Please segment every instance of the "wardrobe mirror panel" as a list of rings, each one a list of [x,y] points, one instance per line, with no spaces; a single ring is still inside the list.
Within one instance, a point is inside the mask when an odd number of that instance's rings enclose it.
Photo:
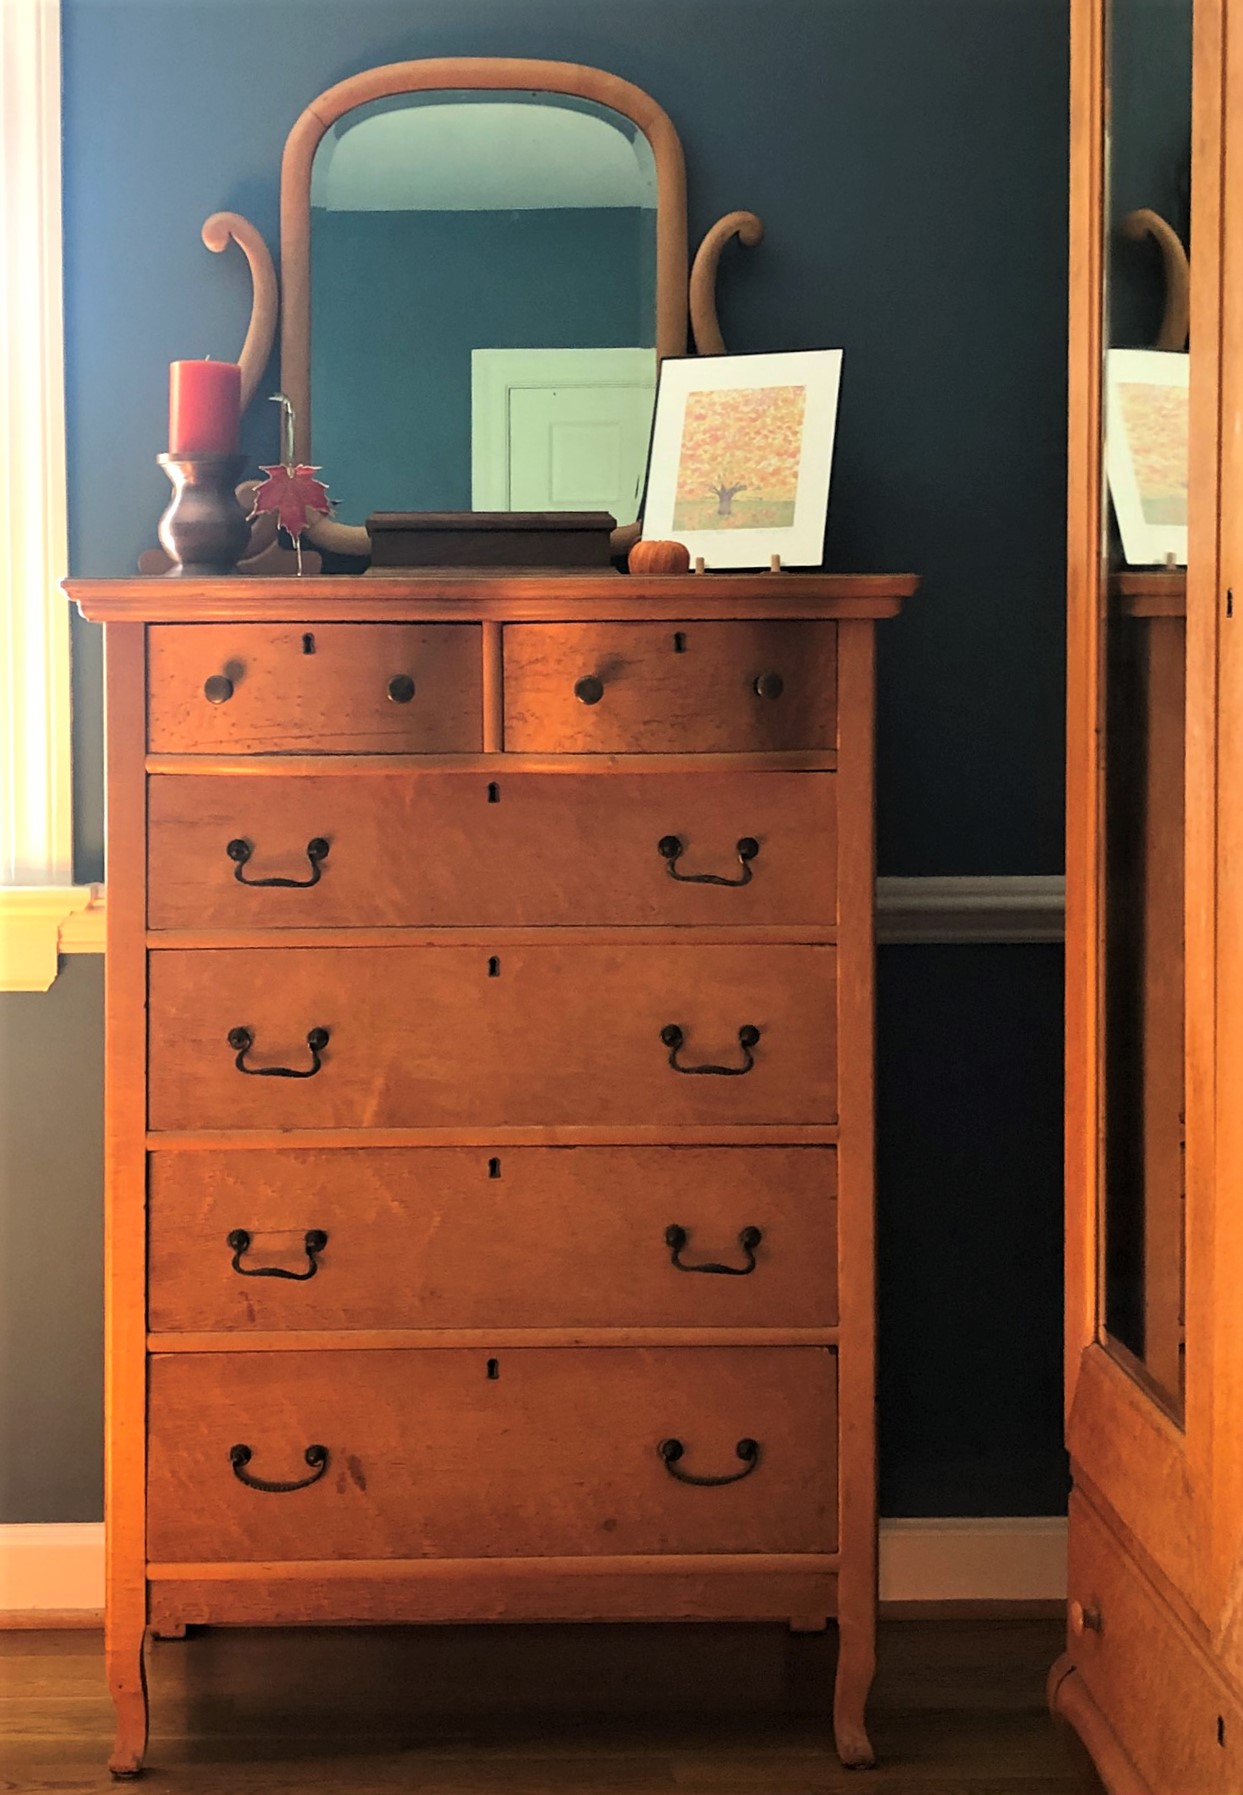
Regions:
[[[1175,1412],[1181,1411],[1184,1379],[1184,849],[1185,637],[1188,353],[1187,325],[1191,75],[1191,0],[1107,0],[1103,412],[1106,491],[1102,631],[1105,871],[1102,1015],[1105,1037],[1103,1141],[1104,1239],[1101,1310],[1105,1343]]]

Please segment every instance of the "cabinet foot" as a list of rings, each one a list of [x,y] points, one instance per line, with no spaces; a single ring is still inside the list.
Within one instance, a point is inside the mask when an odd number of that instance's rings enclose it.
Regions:
[[[870,1627],[860,1637],[860,1630],[839,1623],[839,1650],[834,1693],[834,1735],[839,1758],[846,1768],[871,1768],[876,1761],[866,1728],[865,1709],[875,1669],[875,1649]]]
[[[106,1645],[107,1679],[116,1714],[116,1739],[107,1765],[114,1778],[126,1778],[140,1775],[146,1750],[148,1731],[148,1701],[144,1658],[145,1624],[130,1627],[110,1625]]]

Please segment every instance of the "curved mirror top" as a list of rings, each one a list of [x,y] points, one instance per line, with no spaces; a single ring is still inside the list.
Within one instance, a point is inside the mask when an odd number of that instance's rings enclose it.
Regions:
[[[316,148],[311,174],[310,284],[313,451],[344,523],[361,524],[372,511],[608,510],[623,524],[637,516],[655,386],[657,183],[652,146],[632,120],[594,101],[553,93],[457,90],[397,94],[356,107],[334,122]]]

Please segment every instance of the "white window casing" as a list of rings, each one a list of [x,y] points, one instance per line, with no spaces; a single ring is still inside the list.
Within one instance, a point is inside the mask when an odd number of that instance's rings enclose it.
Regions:
[[[46,990],[56,976],[58,953],[77,946],[98,952],[103,940],[87,920],[98,894],[90,887],[73,886],[69,612],[58,584],[67,572],[62,294],[60,0],[0,0],[0,456],[0,990]]]

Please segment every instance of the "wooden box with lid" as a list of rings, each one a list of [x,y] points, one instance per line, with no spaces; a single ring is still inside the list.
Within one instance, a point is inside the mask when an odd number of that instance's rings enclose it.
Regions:
[[[872,1154],[873,628],[915,588],[912,578],[774,575],[652,579],[565,575],[482,579],[241,578],[70,582],[81,611],[106,626],[109,844],[108,1035],[108,1374],[109,1674],[120,1717],[114,1771],[137,1771],[145,1746],[144,1635],[194,1624],[656,1619],[839,1621],[836,1739],[847,1762],[870,1762],[863,1709],[873,1669],[875,1581]]]

